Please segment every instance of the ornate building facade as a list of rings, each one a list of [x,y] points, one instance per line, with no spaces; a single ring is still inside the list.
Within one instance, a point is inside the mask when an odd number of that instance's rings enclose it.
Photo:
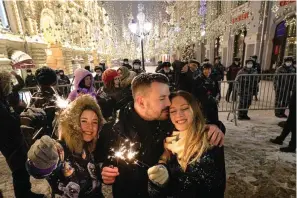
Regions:
[[[6,1],[0,0],[0,17],[1,21],[0,28],[0,68],[5,70],[18,69],[22,71],[26,68],[33,67],[34,70],[44,65],[47,65],[54,69],[63,69],[66,74],[72,74],[74,69],[77,67],[88,65],[97,65],[101,61],[110,61],[115,49],[115,45],[113,39],[114,29],[113,24],[109,21],[109,17],[104,8],[99,6],[98,1],[54,1],[50,0],[46,1],[12,0]],[[28,54],[32,59],[34,64],[28,64],[29,61],[23,60],[24,56],[20,58],[19,54]],[[20,61],[25,64],[14,64]]]

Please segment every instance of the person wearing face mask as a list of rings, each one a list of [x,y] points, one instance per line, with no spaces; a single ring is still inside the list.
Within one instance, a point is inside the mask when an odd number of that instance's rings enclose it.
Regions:
[[[101,67],[97,66],[94,68],[94,70],[96,73],[95,77],[94,78],[94,82],[96,90],[99,90],[100,86],[101,88],[103,84],[102,81],[102,77],[103,69]]]
[[[67,75],[65,75],[63,70],[59,70],[58,75],[59,73],[58,77],[59,75],[58,80],[58,85],[64,85],[60,87],[59,86],[59,90],[63,97],[67,97],[69,95],[70,91],[70,81]]]
[[[143,72],[144,72],[141,68],[141,61],[139,59],[135,59],[133,62],[133,66],[132,71],[133,71],[138,75]]]
[[[217,81],[215,81],[211,78],[212,66],[212,65],[208,63],[204,63],[202,66],[202,74],[195,79],[195,82],[192,88],[192,92],[191,92],[193,95],[197,100],[200,105],[201,109],[203,113],[207,123],[213,123],[218,125],[219,127],[220,123],[216,123],[216,120],[218,120],[218,104],[221,98],[219,86]]]
[[[156,69],[155,70],[156,74],[160,69],[161,71],[163,63],[162,61],[158,61],[158,64]]]
[[[261,66],[257,61],[257,55],[254,55],[250,57],[254,62],[255,63],[253,67],[256,71],[257,69],[257,73],[260,74],[261,74]],[[253,96],[255,96],[255,100],[258,101],[257,95],[259,91],[259,85],[260,79],[259,77],[259,81],[256,88],[253,90]]]
[[[224,79],[224,72],[225,68],[221,63],[221,58],[222,57],[218,56],[216,57],[215,58],[215,63],[213,67],[212,74],[211,74],[213,79],[218,82],[223,81]]]
[[[281,74],[276,76],[275,77],[274,81],[275,95],[275,116],[281,118],[287,118],[287,115],[285,115],[285,109],[278,109],[280,108],[284,108],[288,106],[291,93],[291,92],[296,85],[296,77],[295,75],[289,76],[280,76],[283,74],[294,74],[296,73],[296,69],[293,65],[294,60],[292,56],[288,56],[284,58],[284,64],[281,66],[276,70],[276,74]]]
[[[123,61],[123,66],[127,67],[130,71],[132,68],[132,67],[129,63],[129,61],[126,57]]]
[[[238,120],[250,120],[250,118],[248,115],[248,109],[250,106],[252,102],[253,91],[257,85],[258,81],[256,76],[241,76],[238,81],[239,83],[239,104],[238,109],[245,109],[243,110],[239,110],[238,113]],[[255,63],[253,59],[249,59],[245,61],[245,67],[240,70],[237,75],[246,74],[257,74],[257,70],[253,68]]]
[[[240,58],[234,58],[233,63],[227,68],[227,72],[226,77],[227,77],[227,81],[234,81],[237,75],[237,74],[241,68],[240,65]],[[226,96],[226,101],[229,102],[230,100],[230,96],[233,91],[233,82],[229,82],[231,83],[227,83],[229,84]],[[233,101],[237,100],[236,99],[236,98],[235,94],[232,94]]]
[[[25,70],[27,71],[27,76],[25,80],[25,86],[29,88],[32,88],[37,86],[37,82],[36,77],[32,74],[32,70],[30,69]],[[35,91],[30,89],[31,94],[35,93],[33,92]]]
[[[112,123],[115,121],[116,115],[116,111],[120,109],[132,100],[132,97],[131,88],[128,86],[124,88],[121,88],[120,76],[116,70],[112,69],[108,69],[103,73],[102,77],[102,80],[104,84],[104,86],[98,90],[97,95],[97,99],[99,104],[102,109],[102,112],[105,119],[106,119],[108,123]]]
[[[50,185],[53,195],[65,195],[61,197],[94,198],[103,198],[100,179],[100,165],[95,163],[93,151],[95,150],[100,131],[105,122],[100,109],[95,99],[89,95],[85,94],[76,98],[61,114],[59,118],[59,139],[55,140],[47,136],[43,136],[32,145],[28,152],[28,159],[26,163],[29,174],[38,179],[46,179]],[[70,185],[75,186],[71,191],[66,187]]]
[[[72,101],[77,97],[80,95],[85,94],[89,94],[95,98],[96,98],[96,94],[94,86],[93,88],[94,80],[92,74],[92,73],[85,69],[81,68],[77,68],[74,73],[74,90],[68,95],[68,99],[71,101]]]
[[[171,67],[170,69],[171,65],[170,62],[163,62],[162,65],[162,69],[161,69],[156,73],[160,73],[166,75],[169,80],[170,89],[172,92],[175,88],[174,79],[174,73],[172,69],[171,71]]]

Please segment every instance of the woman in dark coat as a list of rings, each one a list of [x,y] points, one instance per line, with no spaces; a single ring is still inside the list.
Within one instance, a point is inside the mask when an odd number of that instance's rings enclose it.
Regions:
[[[224,152],[222,147],[213,146],[209,144],[207,130],[203,116],[196,100],[192,95],[184,91],[180,91],[171,95],[170,118],[176,129],[171,136],[166,138],[164,145],[166,150],[160,159],[159,164],[148,169],[148,175],[150,180],[149,185],[149,192],[152,197],[164,197],[168,196],[173,197],[188,198],[215,198],[224,197],[226,178],[224,158]]]

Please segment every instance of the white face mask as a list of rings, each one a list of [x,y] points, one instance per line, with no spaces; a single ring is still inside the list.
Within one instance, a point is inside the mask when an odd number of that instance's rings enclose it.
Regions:
[[[292,65],[292,62],[285,62],[285,64],[288,68],[289,67]]]
[[[128,64],[127,60],[126,62],[125,60],[124,64]]]
[[[135,64],[134,66],[133,64],[134,69],[140,69],[140,65],[139,64]]]
[[[246,67],[248,68],[252,68],[253,66],[253,64],[251,63],[247,63]]]

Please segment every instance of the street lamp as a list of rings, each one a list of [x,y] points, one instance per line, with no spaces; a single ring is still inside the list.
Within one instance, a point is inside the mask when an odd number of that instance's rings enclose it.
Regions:
[[[141,44],[142,62],[143,70],[145,70],[144,59],[143,41],[144,37],[149,34],[149,33],[152,28],[152,24],[149,22],[145,20],[145,14],[143,13],[144,7],[142,4],[139,4],[138,7],[138,12],[137,16],[138,24],[133,18],[131,21],[128,25],[128,27],[133,34],[137,36],[141,39]]]

